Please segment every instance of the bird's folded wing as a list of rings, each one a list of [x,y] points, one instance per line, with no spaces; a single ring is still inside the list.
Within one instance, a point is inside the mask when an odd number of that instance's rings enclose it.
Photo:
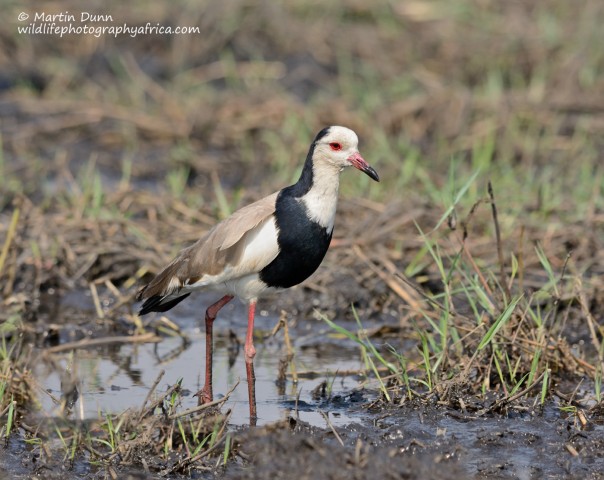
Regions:
[[[138,292],[137,299],[143,299],[157,295],[168,296],[176,293],[186,286],[202,286],[205,282],[214,283],[221,282],[258,272],[272,261],[279,253],[273,215],[278,191],[235,212],[229,217],[218,224],[193,245],[181,251],[179,255],[146,286]]]
[[[268,238],[262,238],[268,227],[274,227],[274,215],[277,192],[237,211],[214,227],[207,235],[191,247],[191,257],[188,267],[190,279],[194,280],[202,274],[214,276],[226,273],[227,269],[231,269],[233,277],[245,275],[259,271],[277,256],[278,252],[276,233]],[[189,280],[189,284],[195,283]]]
[[[213,242],[219,246],[220,250],[225,250],[235,245],[247,232],[255,227],[272,215],[275,211],[276,200],[278,192],[274,193],[238,210],[217,225],[212,232],[214,236]]]

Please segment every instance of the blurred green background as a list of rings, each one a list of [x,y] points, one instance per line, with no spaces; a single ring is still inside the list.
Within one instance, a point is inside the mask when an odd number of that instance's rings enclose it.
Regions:
[[[247,0],[158,2],[20,2],[4,0],[5,21],[0,27],[0,206],[5,225],[16,197],[23,193],[41,213],[62,213],[72,218],[114,219],[143,215],[179,202],[178,215],[209,225],[237,207],[295,180],[313,135],[327,124],[342,124],[358,131],[362,155],[378,170],[383,182],[376,184],[364,175],[347,174],[342,184],[342,233],[346,236],[349,213],[368,206],[348,201],[364,197],[390,211],[393,218],[410,211],[424,229],[432,229],[446,212],[455,213],[462,224],[476,203],[485,200],[488,180],[493,183],[504,242],[513,247],[524,238],[542,242],[555,267],[561,269],[568,250],[575,250],[575,259],[589,261],[579,269],[585,271],[604,264],[602,249],[604,92],[604,3],[599,0],[539,0],[381,1],[341,0],[328,2]],[[33,35],[18,31],[36,22],[36,16],[62,13],[73,21],[54,23],[81,27],[81,13],[111,16],[110,20],[86,23],[91,27],[198,27],[199,34]],[[134,233],[146,247],[166,240],[169,255],[180,247],[171,224],[161,231],[161,221],[155,229]],[[493,243],[493,227],[489,208],[479,208],[471,214],[473,233],[479,244]],[[397,237],[383,238],[390,248],[401,249],[406,237],[417,238],[417,230],[406,224]],[[199,228],[178,234],[183,243],[198,237]],[[132,199],[127,193],[146,192],[151,197]],[[496,251],[489,247],[485,253],[493,259]],[[409,275],[423,267],[410,266]]]
[[[496,191],[507,197],[505,209],[524,216],[528,207],[544,212],[562,210],[571,215],[585,215],[602,206],[600,157],[604,123],[604,29],[604,4],[598,0],[570,2],[563,0],[360,1],[246,1],[114,2],[90,1],[18,2],[4,0],[0,38],[0,114],[3,155],[1,164],[3,203],[6,207],[11,192],[22,191],[42,197],[61,188],[60,170],[66,167],[76,175],[92,160],[110,189],[127,175],[146,189],[163,176],[167,188],[182,195],[187,185],[204,197],[213,170],[228,188],[256,185],[271,191],[294,178],[313,134],[327,124],[344,124],[358,131],[362,152],[385,179],[379,186],[360,175],[344,182],[345,195],[368,195],[380,200],[403,195],[439,203],[450,194],[451,174],[462,185],[477,169],[481,172],[469,195],[481,195],[487,177],[494,179]],[[81,12],[112,16],[113,22],[87,23],[96,26],[124,25],[199,26],[199,35],[65,35],[30,35],[17,32],[40,13],[71,13],[79,27]],[[30,14],[28,21],[18,21],[21,11]]]

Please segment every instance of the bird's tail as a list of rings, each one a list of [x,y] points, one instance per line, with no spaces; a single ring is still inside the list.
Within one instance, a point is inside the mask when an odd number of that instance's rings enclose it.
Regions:
[[[144,315],[151,312],[165,312],[173,307],[190,295],[190,292],[180,294],[183,282],[179,277],[179,270],[185,260],[182,256],[179,256],[164,269],[153,278],[151,282],[140,289],[137,293],[135,298],[137,302],[144,300],[138,315]]]
[[[171,309],[190,295],[190,292],[179,296],[169,295],[165,296],[157,295],[152,296],[146,299],[139,310],[138,315],[141,316],[151,312],[165,312]],[[140,291],[136,298],[138,299],[141,294]]]

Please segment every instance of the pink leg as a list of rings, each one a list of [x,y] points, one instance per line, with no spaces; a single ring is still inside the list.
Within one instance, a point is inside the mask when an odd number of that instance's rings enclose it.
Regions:
[[[208,403],[213,400],[212,377],[213,345],[213,323],[218,313],[227,303],[231,301],[234,297],[230,295],[226,295],[206,309],[205,319],[206,337],[206,348],[205,383],[203,388],[199,394],[199,403]]]
[[[253,335],[255,314],[256,300],[252,300],[249,302],[248,313],[248,323],[247,332],[244,350],[245,354],[246,363],[251,363],[256,353],[255,348],[253,344]]]
[[[256,353],[253,343],[253,336],[256,300],[252,300],[249,302],[248,315],[248,326],[244,350],[245,354],[247,380],[248,382],[248,391],[250,411],[250,425],[255,425],[257,417],[255,391],[255,376],[253,364],[253,360]]]

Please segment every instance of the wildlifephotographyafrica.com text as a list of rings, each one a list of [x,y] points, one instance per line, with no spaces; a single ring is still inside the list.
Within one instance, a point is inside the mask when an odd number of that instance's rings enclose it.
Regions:
[[[52,35],[61,37],[69,35],[91,35],[97,37],[105,35],[111,35],[115,37],[122,35],[127,35],[134,38],[138,35],[166,35],[199,34],[201,29],[197,26],[175,26],[149,22],[137,25],[130,25],[116,22],[112,14],[103,14],[84,11],[74,14],[67,11],[56,13],[37,12],[29,13],[23,11],[17,15],[17,20],[21,23],[17,28],[19,34],[32,35]]]

